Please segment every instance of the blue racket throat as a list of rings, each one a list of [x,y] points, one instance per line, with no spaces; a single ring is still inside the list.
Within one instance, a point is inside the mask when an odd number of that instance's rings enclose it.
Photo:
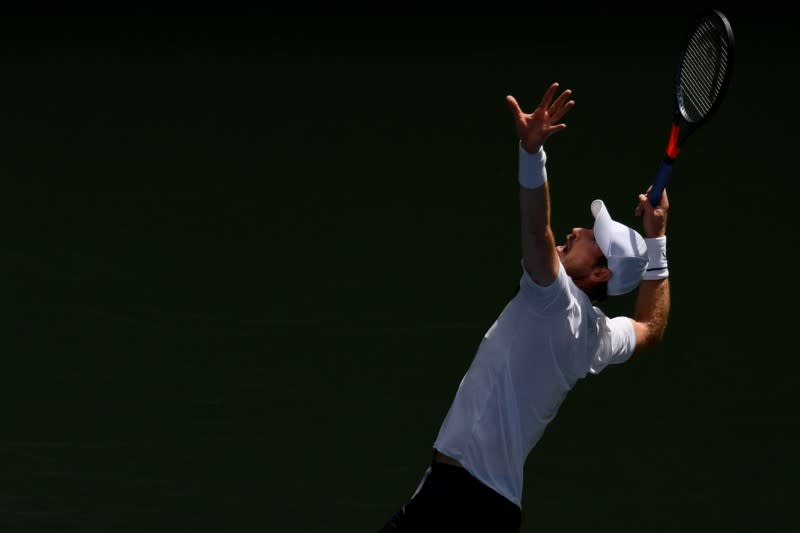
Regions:
[[[653,207],[657,207],[660,203],[663,192],[670,177],[676,159],[668,157],[665,157],[658,169],[651,188],[648,194],[648,199]]]

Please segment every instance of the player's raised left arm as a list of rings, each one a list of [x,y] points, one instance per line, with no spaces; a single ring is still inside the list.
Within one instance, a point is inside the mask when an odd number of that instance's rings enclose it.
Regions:
[[[571,90],[564,90],[557,98],[558,83],[553,83],[549,87],[537,107],[530,113],[523,112],[514,97],[510,95],[506,98],[513,115],[519,139],[519,164],[521,231],[521,244],[524,264],[527,272],[536,283],[543,286],[551,285],[558,273],[559,262],[552,230],[550,224],[550,198],[545,166],[546,158],[543,147],[546,140],[554,133],[566,129],[566,124],[559,122],[563,117],[575,104],[570,98]]]

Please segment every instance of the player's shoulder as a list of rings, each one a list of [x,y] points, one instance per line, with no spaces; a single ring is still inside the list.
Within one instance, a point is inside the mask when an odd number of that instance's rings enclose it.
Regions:
[[[574,284],[561,264],[553,282],[547,285],[541,285],[531,278],[523,266],[522,273],[519,283],[518,297],[524,298],[537,312],[555,313],[563,311],[576,304],[576,295],[580,290]]]

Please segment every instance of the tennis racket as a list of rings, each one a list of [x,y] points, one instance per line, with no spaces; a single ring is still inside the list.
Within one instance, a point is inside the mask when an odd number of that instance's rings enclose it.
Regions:
[[[673,167],[684,144],[690,135],[709,120],[719,107],[729,84],[732,72],[734,45],[734,38],[731,26],[724,14],[717,10],[712,10],[698,17],[687,33],[681,46],[675,80],[673,107],[673,120],[664,159],[659,168],[647,197],[653,206],[659,205],[663,191],[672,173]]]

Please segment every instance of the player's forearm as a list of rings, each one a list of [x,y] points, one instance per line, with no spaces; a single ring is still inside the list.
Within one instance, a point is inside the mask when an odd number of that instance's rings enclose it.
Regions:
[[[555,242],[550,225],[550,201],[545,164],[546,156],[542,147],[534,153],[526,152],[520,144],[519,153],[519,184],[521,236],[524,265],[533,280],[542,285],[547,285],[552,282],[558,272],[558,258],[555,248]]]
[[[640,285],[635,305],[634,317],[636,321],[646,325],[648,333],[645,344],[645,348],[654,345],[662,340],[666,327],[670,310],[670,295],[669,278],[655,280],[643,280]]]
[[[548,184],[543,185],[535,189],[520,188],[521,232],[521,244],[525,268],[533,280],[542,285],[549,285],[555,278],[558,271],[558,258],[555,248],[555,240],[550,225],[550,202]]]
[[[519,187],[521,223],[522,234],[524,239],[528,238],[538,240],[546,237],[550,230],[550,208],[549,189],[547,183],[535,189],[529,189],[522,186]]]
[[[550,202],[546,168],[546,154],[541,146],[535,153],[526,152],[520,143],[519,149],[518,174],[521,220],[523,241],[532,239],[537,240],[545,238],[550,230]]]

